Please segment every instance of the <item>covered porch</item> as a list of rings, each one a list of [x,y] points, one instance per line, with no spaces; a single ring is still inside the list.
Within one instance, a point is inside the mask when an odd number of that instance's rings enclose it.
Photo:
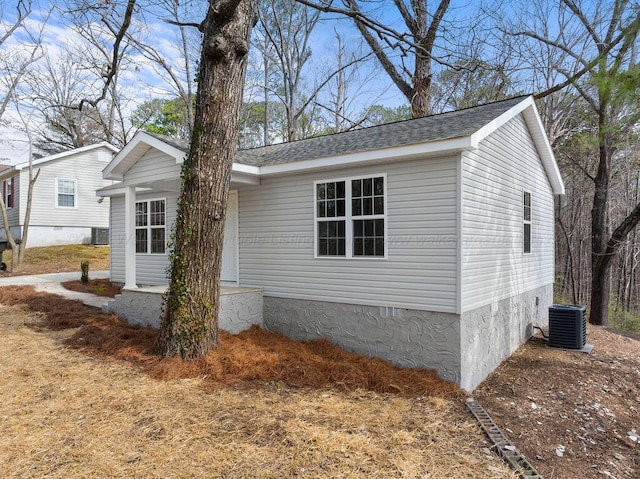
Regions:
[[[103,310],[113,313],[133,324],[156,327],[160,324],[164,294],[167,288],[167,269],[169,265],[170,236],[176,216],[177,204],[181,187],[180,170],[188,149],[187,143],[140,131],[121,151],[103,171],[104,178],[115,181],[113,185],[98,190],[98,196],[110,198],[111,281],[123,284],[122,293],[106,304]],[[262,289],[239,287],[238,206],[238,189],[240,185],[259,185],[257,168],[233,164],[226,215],[221,267],[220,327],[234,334],[255,324],[262,325]]]

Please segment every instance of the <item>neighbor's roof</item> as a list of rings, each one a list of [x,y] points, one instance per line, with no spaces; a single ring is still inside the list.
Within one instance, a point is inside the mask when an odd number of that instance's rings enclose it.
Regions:
[[[555,193],[564,194],[564,187],[557,165],[532,97],[527,95],[451,112],[329,135],[251,149],[237,151],[233,171],[259,176],[316,168],[324,168],[368,161],[380,161],[421,156],[427,154],[443,154],[478,148],[480,141],[519,114],[523,115]],[[103,171],[105,178],[121,180],[124,173],[151,147],[158,148],[175,157],[177,162],[181,162],[188,150],[188,141],[181,140],[147,132],[139,132]]]
[[[114,146],[107,142],[102,142],[69,150],[59,153],[34,160],[30,163],[35,166],[52,161],[57,160],[81,153],[101,148],[105,148],[109,150],[113,153],[117,153],[119,150]],[[17,170],[21,170],[29,166],[29,161],[27,160],[12,165],[13,168]]]

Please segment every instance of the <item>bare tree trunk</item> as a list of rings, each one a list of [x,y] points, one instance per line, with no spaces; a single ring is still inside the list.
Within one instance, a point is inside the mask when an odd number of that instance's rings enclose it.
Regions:
[[[219,285],[221,269],[225,215],[232,165],[235,153],[251,29],[255,21],[251,0],[230,0],[225,2],[211,2],[207,16],[201,27],[204,33],[194,127],[189,154],[183,165],[182,174],[182,192],[179,200],[174,235],[174,248],[171,254],[171,273],[170,284],[165,303],[165,311],[155,348],[156,352],[165,356],[178,355],[186,359],[201,357],[209,350],[218,346]]]
[[[11,271],[13,272],[18,259],[17,248],[18,250],[18,245],[13,237],[11,233],[7,211],[5,202],[2,194],[0,194],[0,213],[2,216],[7,241],[12,252],[12,260]]]
[[[610,292],[608,286],[609,273],[608,268],[610,261],[601,261],[605,252],[607,239],[609,238],[608,204],[609,186],[611,171],[610,165],[612,153],[607,136],[605,132],[607,123],[606,116],[607,106],[601,102],[598,114],[598,129],[600,136],[598,171],[594,179],[595,189],[591,215],[592,278],[591,303],[589,320],[593,324],[606,326],[608,322],[608,312]]]
[[[37,180],[41,170],[39,168],[34,177],[33,173],[32,164],[31,139],[30,141],[30,158],[28,172],[29,170],[29,177],[27,201],[22,235],[22,239],[19,250],[18,268],[21,268],[24,260],[24,253],[28,240],[28,235],[30,222],[30,218],[32,206],[34,184]]]
[[[266,53],[268,47],[266,39],[265,42],[265,51],[263,54],[264,76],[264,82],[263,93],[264,97],[263,130],[263,145],[267,147],[270,143],[269,138],[269,122],[270,124],[269,108],[269,58]]]

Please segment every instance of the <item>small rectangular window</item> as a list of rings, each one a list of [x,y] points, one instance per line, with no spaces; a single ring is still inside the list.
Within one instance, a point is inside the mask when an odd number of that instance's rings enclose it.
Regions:
[[[135,209],[136,243],[136,253],[164,254],[166,250],[166,232],[165,228],[166,224],[166,204],[165,200],[146,201],[136,202]]]
[[[7,209],[14,207],[14,177],[4,180],[2,190],[3,198],[5,205]]]
[[[77,205],[76,196],[77,198],[77,187],[75,179],[56,179],[56,205],[60,208],[75,208]]]
[[[531,253],[532,224],[531,223],[531,193],[525,191],[523,195],[523,253]]]

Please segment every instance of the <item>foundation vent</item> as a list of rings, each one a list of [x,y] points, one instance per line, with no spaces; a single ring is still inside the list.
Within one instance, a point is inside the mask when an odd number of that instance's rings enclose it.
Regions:
[[[554,304],[549,309],[549,346],[571,349],[581,349],[585,347],[586,341],[586,307],[577,305],[562,305]]]

